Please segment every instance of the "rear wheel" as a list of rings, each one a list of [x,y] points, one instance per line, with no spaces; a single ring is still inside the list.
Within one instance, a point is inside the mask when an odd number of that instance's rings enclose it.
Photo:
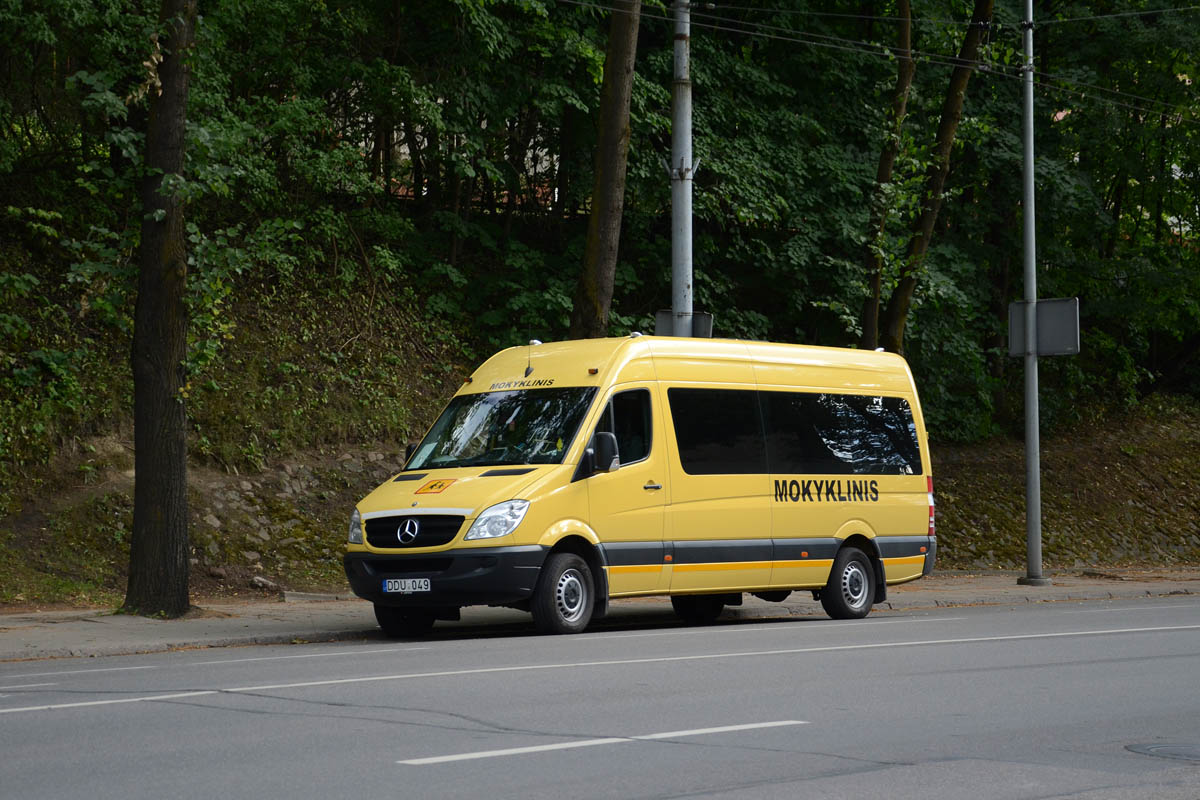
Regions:
[[[827,585],[820,591],[820,600],[827,614],[834,619],[857,619],[865,617],[871,609],[875,592],[875,576],[871,563],[865,553],[855,547],[844,547],[836,556]]]
[[[397,638],[420,636],[428,634],[434,625],[436,614],[432,609],[414,608],[404,608],[375,604],[374,609],[376,618],[381,628],[387,636]]]
[[[576,554],[563,552],[550,555],[543,566],[533,598],[531,608],[535,625],[540,632],[557,634],[582,632],[591,621],[595,600],[594,580],[586,561]]]
[[[677,595],[671,597],[672,606],[677,616],[688,624],[710,624],[718,618],[724,607],[724,603],[719,597],[704,595]]]

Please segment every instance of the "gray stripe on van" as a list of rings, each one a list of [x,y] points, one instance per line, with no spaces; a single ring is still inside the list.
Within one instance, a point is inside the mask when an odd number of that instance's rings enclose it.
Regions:
[[[931,548],[931,539],[927,534],[918,536],[879,536],[874,539],[876,545],[882,558],[893,558],[922,555],[921,547]]]
[[[801,560],[801,553],[807,552],[807,558],[822,559],[834,559],[840,544],[840,540],[833,538],[808,538],[804,539],[774,539],[774,559],[782,561]]]
[[[599,545],[609,566],[662,565],[667,554],[671,554],[674,564],[727,563],[762,561],[796,561],[804,559],[833,559],[842,544],[842,540],[830,537],[805,538],[652,542],[607,542]],[[920,547],[930,548],[929,536],[879,536],[873,540],[882,558],[891,558],[921,555]]]
[[[658,565],[664,562],[664,543],[660,541],[650,542],[610,542],[602,543],[600,547],[609,566],[626,566],[651,564]]]
[[[773,559],[772,553],[773,549],[771,539],[752,540],[674,541],[674,564],[719,563],[757,561],[769,561]]]

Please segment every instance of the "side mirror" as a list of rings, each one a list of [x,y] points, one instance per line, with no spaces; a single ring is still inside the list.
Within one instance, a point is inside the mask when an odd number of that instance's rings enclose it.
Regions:
[[[594,471],[607,473],[617,470],[619,466],[619,454],[617,441],[614,434],[610,432],[595,432],[592,446]]]
[[[417,445],[415,442],[410,442],[406,445],[405,458],[405,464],[407,464],[411,459],[416,449]]]

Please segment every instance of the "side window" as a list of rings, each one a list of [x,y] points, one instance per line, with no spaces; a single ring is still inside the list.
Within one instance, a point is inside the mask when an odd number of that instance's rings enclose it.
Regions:
[[[914,420],[909,403],[903,398],[869,396],[780,392],[763,392],[763,412],[767,427],[772,471],[778,474],[922,474],[919,445]]]
[[[779,392],[762,392],[761,398],[766,429],[771,471],[777,474],[846,474],[850,472],[846,464],[837,457],[821,433],[827,427],[822,420],[824,416],[819,401],[822,395],[807,393]]]
[[[615,434],[618,445],[620,464],[624,465],[643,460],[648,457],[650,451],[652,430],[650,392],[644,389],[636,389],[615,394],[609,402],[596,428],[597,432],[610,432]]]
[[[755,391],[670,388],[667,393],[683,470],[689,474],[767,474],[766,451],[757,396]]]

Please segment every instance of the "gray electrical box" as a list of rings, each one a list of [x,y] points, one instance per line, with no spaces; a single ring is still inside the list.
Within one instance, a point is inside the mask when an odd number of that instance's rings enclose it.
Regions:
[[[712,313],[702,312],[693,312],[691,316],[692,330],[691,336],[697,338],[712,338],[713,318]],[[674,312],[670,309],[664,309],[656,312],[655,327],[655,336],[674,336]]]
[[[1080,351],[1079,298],[1058,298],[1037,301],[1036,315],[1037,341],[1036,356],[1067,355],[1077,355]],[[1026,355],[1025,315],[1026,300],[1009,304],[1009,356],[1018,357]]]

